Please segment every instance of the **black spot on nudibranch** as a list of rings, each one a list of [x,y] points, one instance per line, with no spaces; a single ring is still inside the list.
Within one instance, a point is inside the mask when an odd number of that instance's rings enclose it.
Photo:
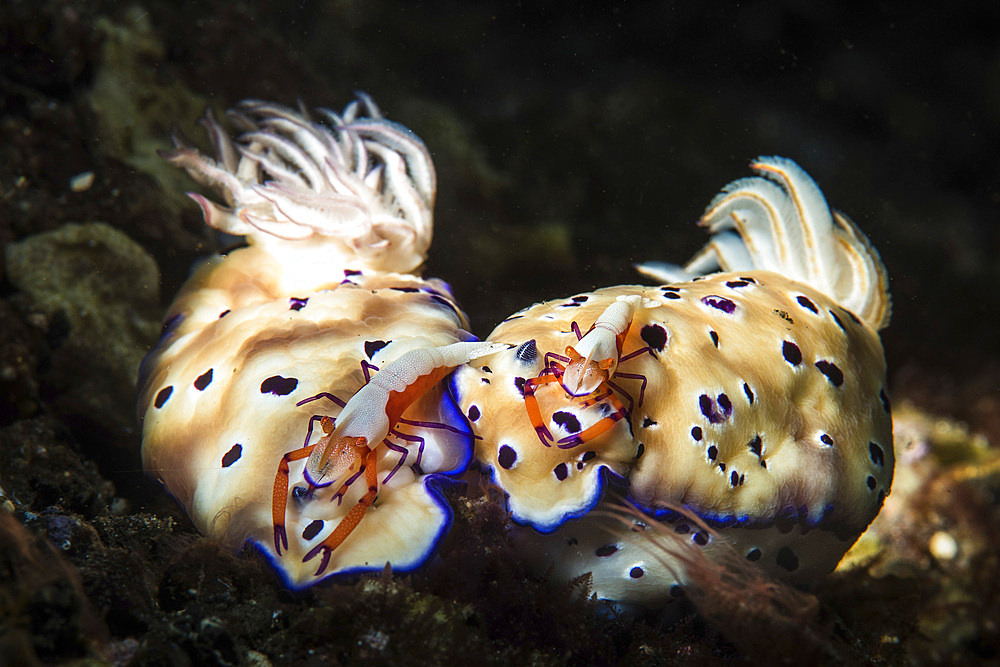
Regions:
[[[846,328],[841,319],[837,315],[834,311],[830,310],[828,312],[833,318],[835,322],[842,331],[846,332]]]
[[[374,340],[372,341],[366,341],[364,345],[365,356],[366,355],[370,361],[376,353],[393,341]]]
[[[642,457],[643,453],[644,455],[645,447],[642,442],[639,442],[637,448],[636,453],[634,457],[636,460]]]
[[[568,475],[568,471],[567,467],[565,463],[560,463],[553,469],[553,473],[559,481],[564,481]]]
[[[659,288],[663,291],[662,297],[673,300],[678,300],[682,298],[681,295],[676,292],[674,288],[668,288],[663,287]]]
[[[743,385],[743,389],[746,396],[750,405],[753,405],[755,398],[754,394],[748,384],[744,382]]]
[[[642,428],[648,428],[651,426],[657,425],[657,422],[653,420],[648,416],[645,416],[641,424]]]
[[[289,302],[290,306],[289,307],[290,310],[298,311],[305,307],[308,302],[308,298],[289,297]]]
[[[522,377],[515,377],[514,380],[515,387],[523,398],[525,394],[524,384],[525,386],[526,379]]]
[[[707,532],[699,531],[692,536],[692,541],[700,546],[706,545],[709,541]]]
[[[825,445],[829,446],[833,446],[834,442],[831,436],[825,433],[820,435],[820,439]]]
[[[499,448],[498,457],[498,464],[507,471],[516,463],[517,457],[516,451],[508,445],[504,444]]]
[[[586,462],[591,460],[596,457],[596,451],[587,451],[581,456],[581,461]]]
[[[707,450],[707,456],[710,461],[715,462],[717,458],[718,454],[718,448],[714,445],[710,445]]]
[[[873,463],[881,467],[884,465],[884,452],[880,445],[870,441],[869,446],[870,457]]]
[[[761,550],[758,548],[752,548],[746,555],[746,559],[752,562],[756,562],[761,558],[762,554]]]
[[[644,575],[644,571],[640,566],[636,566],[631,568],[629,572],[629,576],[634,579],[640,578]]]
[[[866,480],[867,487],[871,490],[875,490],[877,484],[876,479],[872,476],[868,476]]]
[[[843,372],[832,362],[821,360],[815,363],[815,365],[827,378],[833,386],[838,388],[843,384],[844,378]]]
[[[577,417],[571,413],[564,411],[557,411],[552,416],[552,421],[556,424],[564,428],[569,434],[578,433],[581,429],[581,425]]]
[[[788,571],[792,572],[799,568],[799,559],[793,550],[786,546],[780,548],[776,557],[776,562],[779,566]]]
[[[154,401],[154,405],[157,409],[161,408],[167,401],[170,397],[173,391],[173,386],[167,386],[160,390],[157,394]]]
[[[739,484],[740,477],[736,470],[732,470],[730,476],[730,486],[734,488]]]
[[[221,319],[230,313],[231,311],[232,310],[228,309],[219,314],[218,318]]]
[[[197,390],[202,391],[212,382],[213,374],[213,369],[211,368],[202,374],[194,381],[193,385]]]
[[[797,366],[802,362],[802,353],[798,346],[794,343],[786,340],[787,341],[783,341],[782,352],[784,358],[790,365]]]
[[[306,526],[302,533],[302,538],[306,540],[312,540],[323,528],[325,524],[323,520],[316,519]]]
[[[706,305],[724,312],[727,314],[733,314],[736,309],[736,304],[730,299],[716,295],[710,295],[702,298],[701,302]]]
[[[242,457],[242,445],[238,443],[233,445],[221,459],[221,466],[225,468],[229,467]]]
[[[691,434],[692,438],[696,441],[700,441],[703,437],[703,433],[702,428],[698,426],[694,426],[691,430]]]
[[[576,303],[583,303],[585,302],[590,298],[586,295],[579,295],[571,298],[572,301]]]
[[[762,437],[758,434],[746,444],[753,454],[760,458],[762,454]]]
[[[614,544],[609,544],[597,548],[594,553],[595,556],[602,558],[611,556],[619,550],[618,546]]]
[[[890,401],[884,389],[885,388],[881,388],[879,394],[879,398],[882,404],[884,410],[888,415],[891,410]]]
[[[265,379],[261,384],[260,389],[260,393],[265,394],[270,393],[279,396],[284,396],[290,394],[296,389],[298,382],[297,378],[287,378],[277,375]]]
[[[468,416],[469,420],[475,422],[481,417],[481,413],[478,407],[474,405],[471,405],[468,411]]]
[[[666,343],[667,337],[666,331],[662,326],[654,324],[650,324],[642,327],[640,334],[641,339],[651,348],[655,351],[659,352],[663,350]]]
[[[717,348],[719,347],[719,337],[716,331],[710,329],[709,334],[714,346]]]
[[[702,413],[712,424],[717,424],[721,423],[730,417],[732,413],[732,404],[727,395],[723,393],[718,396],[717,401],[713,401],[706,393],[699,396],[699,406]],[[717,403],[719,410],[715,409]]]
[[[749,283],[745,280],[732,280],[726,282],[726,286],[734,289],[747,286]]]
[[[816,314],[818,314],[818,311],[815,305],[811,300],[804,296],[799,295],[796,299],[799,304],[803,307],[807,309]]]
[[[527,364],[534,363],[538,356],[537,344],[535,339],[530,339],[519,346],[515,352],[515,356],[520,363]]]

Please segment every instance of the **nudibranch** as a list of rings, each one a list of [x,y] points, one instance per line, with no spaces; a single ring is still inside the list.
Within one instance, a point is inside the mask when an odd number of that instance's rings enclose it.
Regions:
[[[767,157],[752,163],[756,176],[735,181],[711,202],[701,221],[714,236],[685,268],[646,264],[640,270],[665,282],[659,286],[622,285],[533,305],[504,320],[487,338],[511,347],[464,366],[453,376],[451,388],[478,435],[475,457],[506,493],[512,518],[531,529],[520,534],[526,556],[568,579],[592,571],[595,592],[602,598],[641,605],[664,599],[684,578],[658,563],[646,540],[612,535],[615,521],[589,514],[609,486],[651,515],[667,521],[711,557],[717,539],[682,516],[690,511],[749,559],[794,582],[810,582],[829,571],[878,512],[891,485],[894,462],[884,356],[877,331],[888,324],[890,305],[885,268],[866,238],[848,218],[830,208],[814,181],[791,160]]]
[[[415,276],[430,245],[436,174],[424,144],[409,130],[385,119],[366,95],[338,114],[321,109],[313,114],[257,101],[246,101],[229,115],[245,133],[232,140],[210,114],[203,121],[217,155],[214,159],[179,141],[166,158],[224,197],[224,206],[192,193],[210,227],[246,238],[248,246],[205,261],[190,278],[167,313],[164,335],[140,369],[139,415],[143,423],[142,462],[184,506],[200,531],[236,546],[250,539],[265,552],[291,587],[304,587],[333,574],[392,568],[406,570],[423,563],[450,524],[451,512],[440,491],[447,476],[464,472],[471,458],[473,434],[440,382],[452,368],[497,346],[473,342],[466,319],[444,281]]]

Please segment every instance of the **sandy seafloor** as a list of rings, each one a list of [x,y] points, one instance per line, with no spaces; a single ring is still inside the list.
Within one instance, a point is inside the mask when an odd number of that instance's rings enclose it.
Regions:
[[[879,3],[864,12],[839,10],[836,3],[602,3],[592,10],[565,3],[219,2],[7,0],[0,7],[0,371],[0,664],[232,665],[327,664],[655,664],[816,660],[830,664],[994,664],[1000,657],[1000,464],[1000,329],[1000,9],[990,2],[950,2],[924,15],[908,3]],[[832,203],[855,220],[881,252],[892,278],[894,321],[882,335],[888,359],[898,461],[895,487],[880,518],[841,568],[814,589],[814,613],[793,612],[753,589],[669,613],[617,618],[600,613],[579,589],[549,588],[524,573],[509,551],[503,514],[486,497],[452,497],[458,519],[437,560],[413,575],[369,577],[289,594],[255,553],[232,554],[198,535],[172,499],[141,473],[134,401],[136,365],[159,334],[159,319],[196,259],[220,248],[183,191],[195,186],[157,157],[175,123],[188,137],[201,137],[193,122],[208,104],[219,111],[245,97],[341,108],[357,88],[370,92],[390,117],[413,128],[431,148],[439,175],[436,234],[425,274],[448,279],[482,337],[504,316],[535,301],[637,280],[631,262],[652,259],[683,261],[705,240],[694,224],[711,197],[761,153],[791,156],[815,177]]]

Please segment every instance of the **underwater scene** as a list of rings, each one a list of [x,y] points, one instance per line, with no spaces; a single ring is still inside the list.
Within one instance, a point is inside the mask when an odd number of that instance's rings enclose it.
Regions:
[[[972,1],[938,7],[931,22],[900,2],[853,11],[828,3],[402,3],[348,0],[214,2],[11,0],[0,7],[0,665],[679,664],[995,664],[1000,654],[1000,291],[1000,9]]]

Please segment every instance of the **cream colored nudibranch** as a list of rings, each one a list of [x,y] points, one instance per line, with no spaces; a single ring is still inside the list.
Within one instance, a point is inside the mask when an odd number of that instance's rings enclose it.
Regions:
[[[141,368],[139,414],[143,422],[143,463],[184,506],[200,531],[238,547],[247,539],[257,543],[292,587],[306,586],[333,574],[391,567],[404,571],[424,562],[450,523],[450,511],[439,490],[440,477],[463,472],[471,457],[471,433],[463,415],[436,380],[486,347],[466,347],[468,323],[445,282],[415,276],[430,244],[435,174],[425,145],[408,130],[385,119],[365,95],[338,114],[321,109],[311,113],[256,101],[243,102],[230,117],[245,132],[232,140],[210,116],[204,119],[216,158],[181,144],[166,157],[221,194],[223,205],[194,194],[210,226],[246,237],[248,246],[202,263],[167,312],[164,335]],[[312,461],[291,456],[327,437],[326,429],[358,439],[349,448],[328,441]],[[276,499],[277,478],[284,478],[287,495]],[[338,464],[325,473],[320,461],[334,456]],[[283,512],[280,531],[274,519],[279,503]],[[330,538],[343,525],[335,549]]]
[[[667,508],[681,506],[695,513],[751,559],[792,580],[810,581],[830,570],[875,516],[891,486],[894,459],[884,357],[877,331],[888,323],[890,306],[885,269],[865,237],[845,216],[831,210],[811,178],[789,159],[761,158],[751,165],[759,176],[732,182],[710,205],[701,222],[715,233],[709,245],[682,269],[671,269],[664,285],[611,287],[534,305],[504,320],[487,338],[512,347],[463,367],[453,376],[452,390],[478,435],[475,457],[507,495],[512,518],[545,534],[523,539],[526,557],[568,579],[592,571],[598,596],[626,602],[662,600],[678,581],[639,540],[612,537],[589,513],[609,484],[650,513],[675,520],[677,531],[702,547],[712,540]],[[583,385],[566,380],[578,370],[593,379]]]

